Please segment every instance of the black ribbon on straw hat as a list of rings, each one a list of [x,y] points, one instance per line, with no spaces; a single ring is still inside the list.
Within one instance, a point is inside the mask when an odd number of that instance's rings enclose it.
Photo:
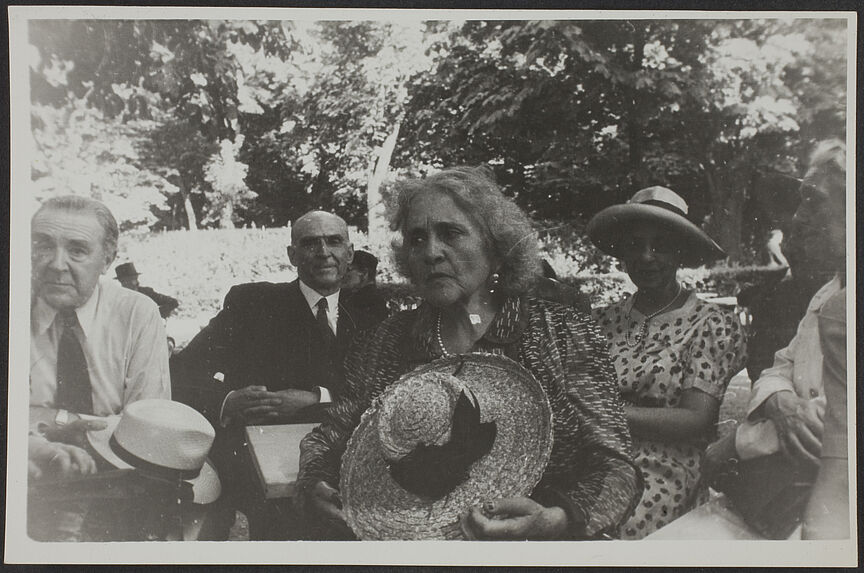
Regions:
[[[441,498],[461,483],[468,479],[468,471],[474,462],[490,451],[497,433],[497,426],[494,421],[482,423],[479,405],[473,393],[469,390],[470,400],[463,389],[460,393],[455,406],[451,425],[451,439],[442,445],[427,445],[422,443],[400,460],[389,463],[390,472],[394,480],[405,489],[422,497],[433,499]]]

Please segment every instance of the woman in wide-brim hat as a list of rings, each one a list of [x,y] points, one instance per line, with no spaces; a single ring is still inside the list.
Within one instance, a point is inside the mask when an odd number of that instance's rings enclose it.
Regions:
[[[420,180],[400,182],[394,229],[400,232],[402,240],[394,244],[397,266],[411,281],[424,302],[416,309],[397,313],[359,340],[346,359],[346,387],[328,411],[326,422],[302,440],[298,495],[309,521],[323,527],[312,535],[317,538],[425,538],[530,539],[589,538],[614,529],[625,519],[641,490],[638,471],[629,459],[630,441],[605,347],[589,317],[569,308],[527,295],[538,272],[539,259],[530,224],[524,213],[502,194],[487,169],[455,167]],[[510,403],[517,408],[505,417],[495,417],[497,394],[506,402],[508,393],[477,391],[477,405],[461,409],[480,412],[471,424],[495,424],[497,430],[460,431],[455,403],[449,423],[453,430],[433,440],[420,437],[402,448],[376,448],[371,426],[360,419],[371,406],[367,421],[377,419],[376,402],[407,373],[434,361],[476,352],[507,356],[534,378],[548,398],[554,418],[552,429],[554,447],[538,475],[532,470],[543,457],[542,443],[528,437],[539,420],[524,421],[525,446],[537,445],[522,456],[499,456],[499,445],[519,442],[519,427],[504,418],[534,411],[534,405],[522,399]],[[411,418],[421,427],[434,420],[449,420],[424,408]],[[485,486],[504,483],[525,470],[527,479],[517,478],[517,488]],[[483,435],[480,444],[453,436]],[[423,517],[442,527],[422,528]],[[435,463],[454,454],[459,462]],[[371,455],[358,457],[358,443]],[[452,374],[459,379],[461,370],[452,367]],[[498,377],[493,368],[485,377]]]
[[[705,447],[714,436],[719,407],[729,381],[745,364],[745,340],[735,312],[701,300],[678,281],[677,272],[681,266],[695,267],[725,257],[723,250],[687,217],[687,203],[670,189],[657,186],[638,191],[626,204],[605,208],[589,222],[587,232],[594,245],[621,260],[637,291],[614,304],[594,311],[594,316],[608,342],[634,444],[634,459],[644,474],[645,490],[636,511],[619,530],[621,538],[638,539],[665,525],[704,500],[708,490],[700,482]]]

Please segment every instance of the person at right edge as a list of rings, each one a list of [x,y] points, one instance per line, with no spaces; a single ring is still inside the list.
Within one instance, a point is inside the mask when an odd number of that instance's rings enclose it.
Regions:
[[[799,467],[815,470],[820,464],[820,457],[830,460],[820,479],[824,482],[826,474],[836,474],[838,455],[846,456],[845,446],[837,448],[835,423],[836,407],[826,414],[826,381],[836,386],[835,376],[845,381],[845,372],[840,372],[837,363],[845,364],[845,360],[837,357],[837,353],[845,354],[845,336],[838,340],[837,334],[827,336],[828,344],[820,344],[820,329],[825,330],[831,318],[837,316],[834,300],[845,292],[845,202],[846,146],[836,139],[818,143],[811,157],[810,165],[801,185],[801,202],[793,220],[793,240],[804,249],[810,250],[807,258],[830,261],[835,274],[813,297],[792,341],[776,353],[773,366],[765,370],[754,383],[745,421],[735,431],[708,447],[708,461],[718,467],[728,460],[748,460],[781,452]],[[830,442],[828,437],[826,419],[832,422]],[[829,376],[823,378],[823,363]]]

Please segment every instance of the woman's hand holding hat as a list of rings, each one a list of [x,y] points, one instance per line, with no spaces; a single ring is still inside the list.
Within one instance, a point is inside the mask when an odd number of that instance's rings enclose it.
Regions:
[[[567,513],[559,507],[546,507],[526,497],[513,497],[485,503],[481,506],[476,506],[468,510],[462,517],[461,528],[466,538],[470,540],[527,540],[531,539],[542,540],[558,539],[565,535],[568,525]]]
[[[341,498],[338,490],[324,481],[317,481],[309,491],[308,496],[308,503],[319,519],[330,521],[330,526],[336,529],[343,530],[347,534],[347,538],[353,538],[353,533],[347,524],[345,518],[342,508]]]

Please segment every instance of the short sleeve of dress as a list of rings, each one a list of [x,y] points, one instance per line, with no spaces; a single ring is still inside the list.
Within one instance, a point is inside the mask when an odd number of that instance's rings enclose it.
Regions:
[[[741,325],[737,317],[733,312],[710,305],[707,311],[705,318],[695,326],[696,330],[689,347],[689,360],[682,382],[682,390],[693,388],[700,390],[721,401],[732,377],[746,365],[746,343]]]

